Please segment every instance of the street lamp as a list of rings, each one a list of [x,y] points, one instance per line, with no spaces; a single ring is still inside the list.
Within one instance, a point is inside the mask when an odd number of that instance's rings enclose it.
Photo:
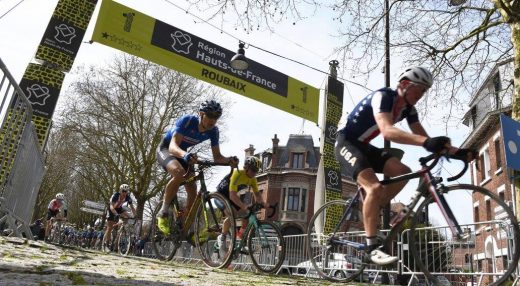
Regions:
[[[239,48],[236,55],[232,57],[231,61],[230,62],[231,67],[236,70],[245,70],[249,67],[248,66],[247,58],[245,56],[244,45],[243,41],[239,43]]]

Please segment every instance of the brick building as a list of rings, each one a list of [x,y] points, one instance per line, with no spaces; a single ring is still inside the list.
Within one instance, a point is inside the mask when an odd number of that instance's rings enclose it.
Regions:
[[[513,60],[511,59],[497,64],[487,77],[478,91],[472,98],[469,105],[470,109],[464,116],[463,123],[471,128],[471,133],[462,145],[462,148],[472,148],[479,151],[478,166],[477,170],[475,161],[471,163],[471,178],[472,184],[484,187],[495,193],[512,207],[514,207],[514,194],[505,161],[503,138],[501,133],[500,114],[511,115],[511,103],[513,91]],[[477,271],[494,272],[499,272],[503,269],[503,265],[507,262],[504,235],[485,229],[476,228],[475,239],[475,246],[471,253],[459,254],[465,259],[466,265],[471,266]],[[503,211],[501,207],[494,206],[489,199],[475,194],[472,196],[473,206],[473,221],[477,223],[501,218]]]
[[[279,212],[271,220],[280,222],[283,235],[306,234],[308,223],[314,213],[314,202],[317,174],[320,157],[319,147],[315,146],[311,135],[299,135],[291,134],[285,146],[280,145],[276,133],[272,139],[272,147],[261,152],[257,152],[252,144],[245,151],[246,156],[257,156],[262,161],[262,167],[257,176],[259,189],[270,204],[279,203]],[[357,188],[355,183],[343,176],[342,181],[343,197],[352,196]],[[263,211],[260,218],[265,219],[265,212]]]

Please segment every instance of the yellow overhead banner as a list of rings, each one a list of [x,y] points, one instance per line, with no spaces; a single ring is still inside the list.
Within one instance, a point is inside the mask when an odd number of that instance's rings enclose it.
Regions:
[[[319,91],[318,89],[259,63],[249,59],[249,66],[247,70],[241,71],[231,68],[229,62],[235,53],[189,33],[113,1],[106,0],[102,3],[93,36],[93,40],[100,43],[123,51],[189,75],[199,79],[277,108],[311,121],[317,123],[318,119]]]

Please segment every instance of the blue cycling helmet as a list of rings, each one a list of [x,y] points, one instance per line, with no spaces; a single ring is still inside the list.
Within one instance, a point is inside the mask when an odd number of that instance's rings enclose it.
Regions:
[[[199,106],[199,111],[206,113],[208,116],[217,118],[221,116],[222,114],[222,108],[220,104],[217,101],[213,100],[208,100],[206,101],[201,103],[200,108]]]

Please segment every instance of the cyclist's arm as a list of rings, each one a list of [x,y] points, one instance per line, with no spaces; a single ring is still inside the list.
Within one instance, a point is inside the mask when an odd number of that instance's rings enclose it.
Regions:
[[[243,210],[246,210],[247,208],[247,206],[241,201],[239,195],[238,197],[238,192],[230,190],[229,195],[230,200],[238,206]]]
[[[182,158],[188,153],[180,148],[180,143],[181,145],[184,136],[180,133],[179,132],[175,132],[172,137],[172,139],[169,146],[169,152],[174,156],[178,158]]]
[[[415,122],[411,124],[408,125],[413,133],[416,134],[424,136],[429,137],[426,132],[424,128],[420,122]],[[450,146],[448,150],[449,155],[450,154],[454,154],[457,152],[458,148],[451,146]]]
[[[132,212],[134,217],[136,217],[136,211],[133,205],[133,204],[128,205],[130,206]]]
[[[424,142],[428,137],[423,135],[411,133],[402,130],[394,126],[393,125],[391,114],[386,112],[383,112],[374,114],[375,120],[381,133],[385,140],[388,140],[396,143],[405,144],[411,145],[422,146]]]
[[[226,164],[227,163],[231,163],[232,159],[232,157],[226,157],[221,154],[220,150],[219,145],[216,145],[211,147],[213,158],[213,160],[217,163],[222,163]]]

